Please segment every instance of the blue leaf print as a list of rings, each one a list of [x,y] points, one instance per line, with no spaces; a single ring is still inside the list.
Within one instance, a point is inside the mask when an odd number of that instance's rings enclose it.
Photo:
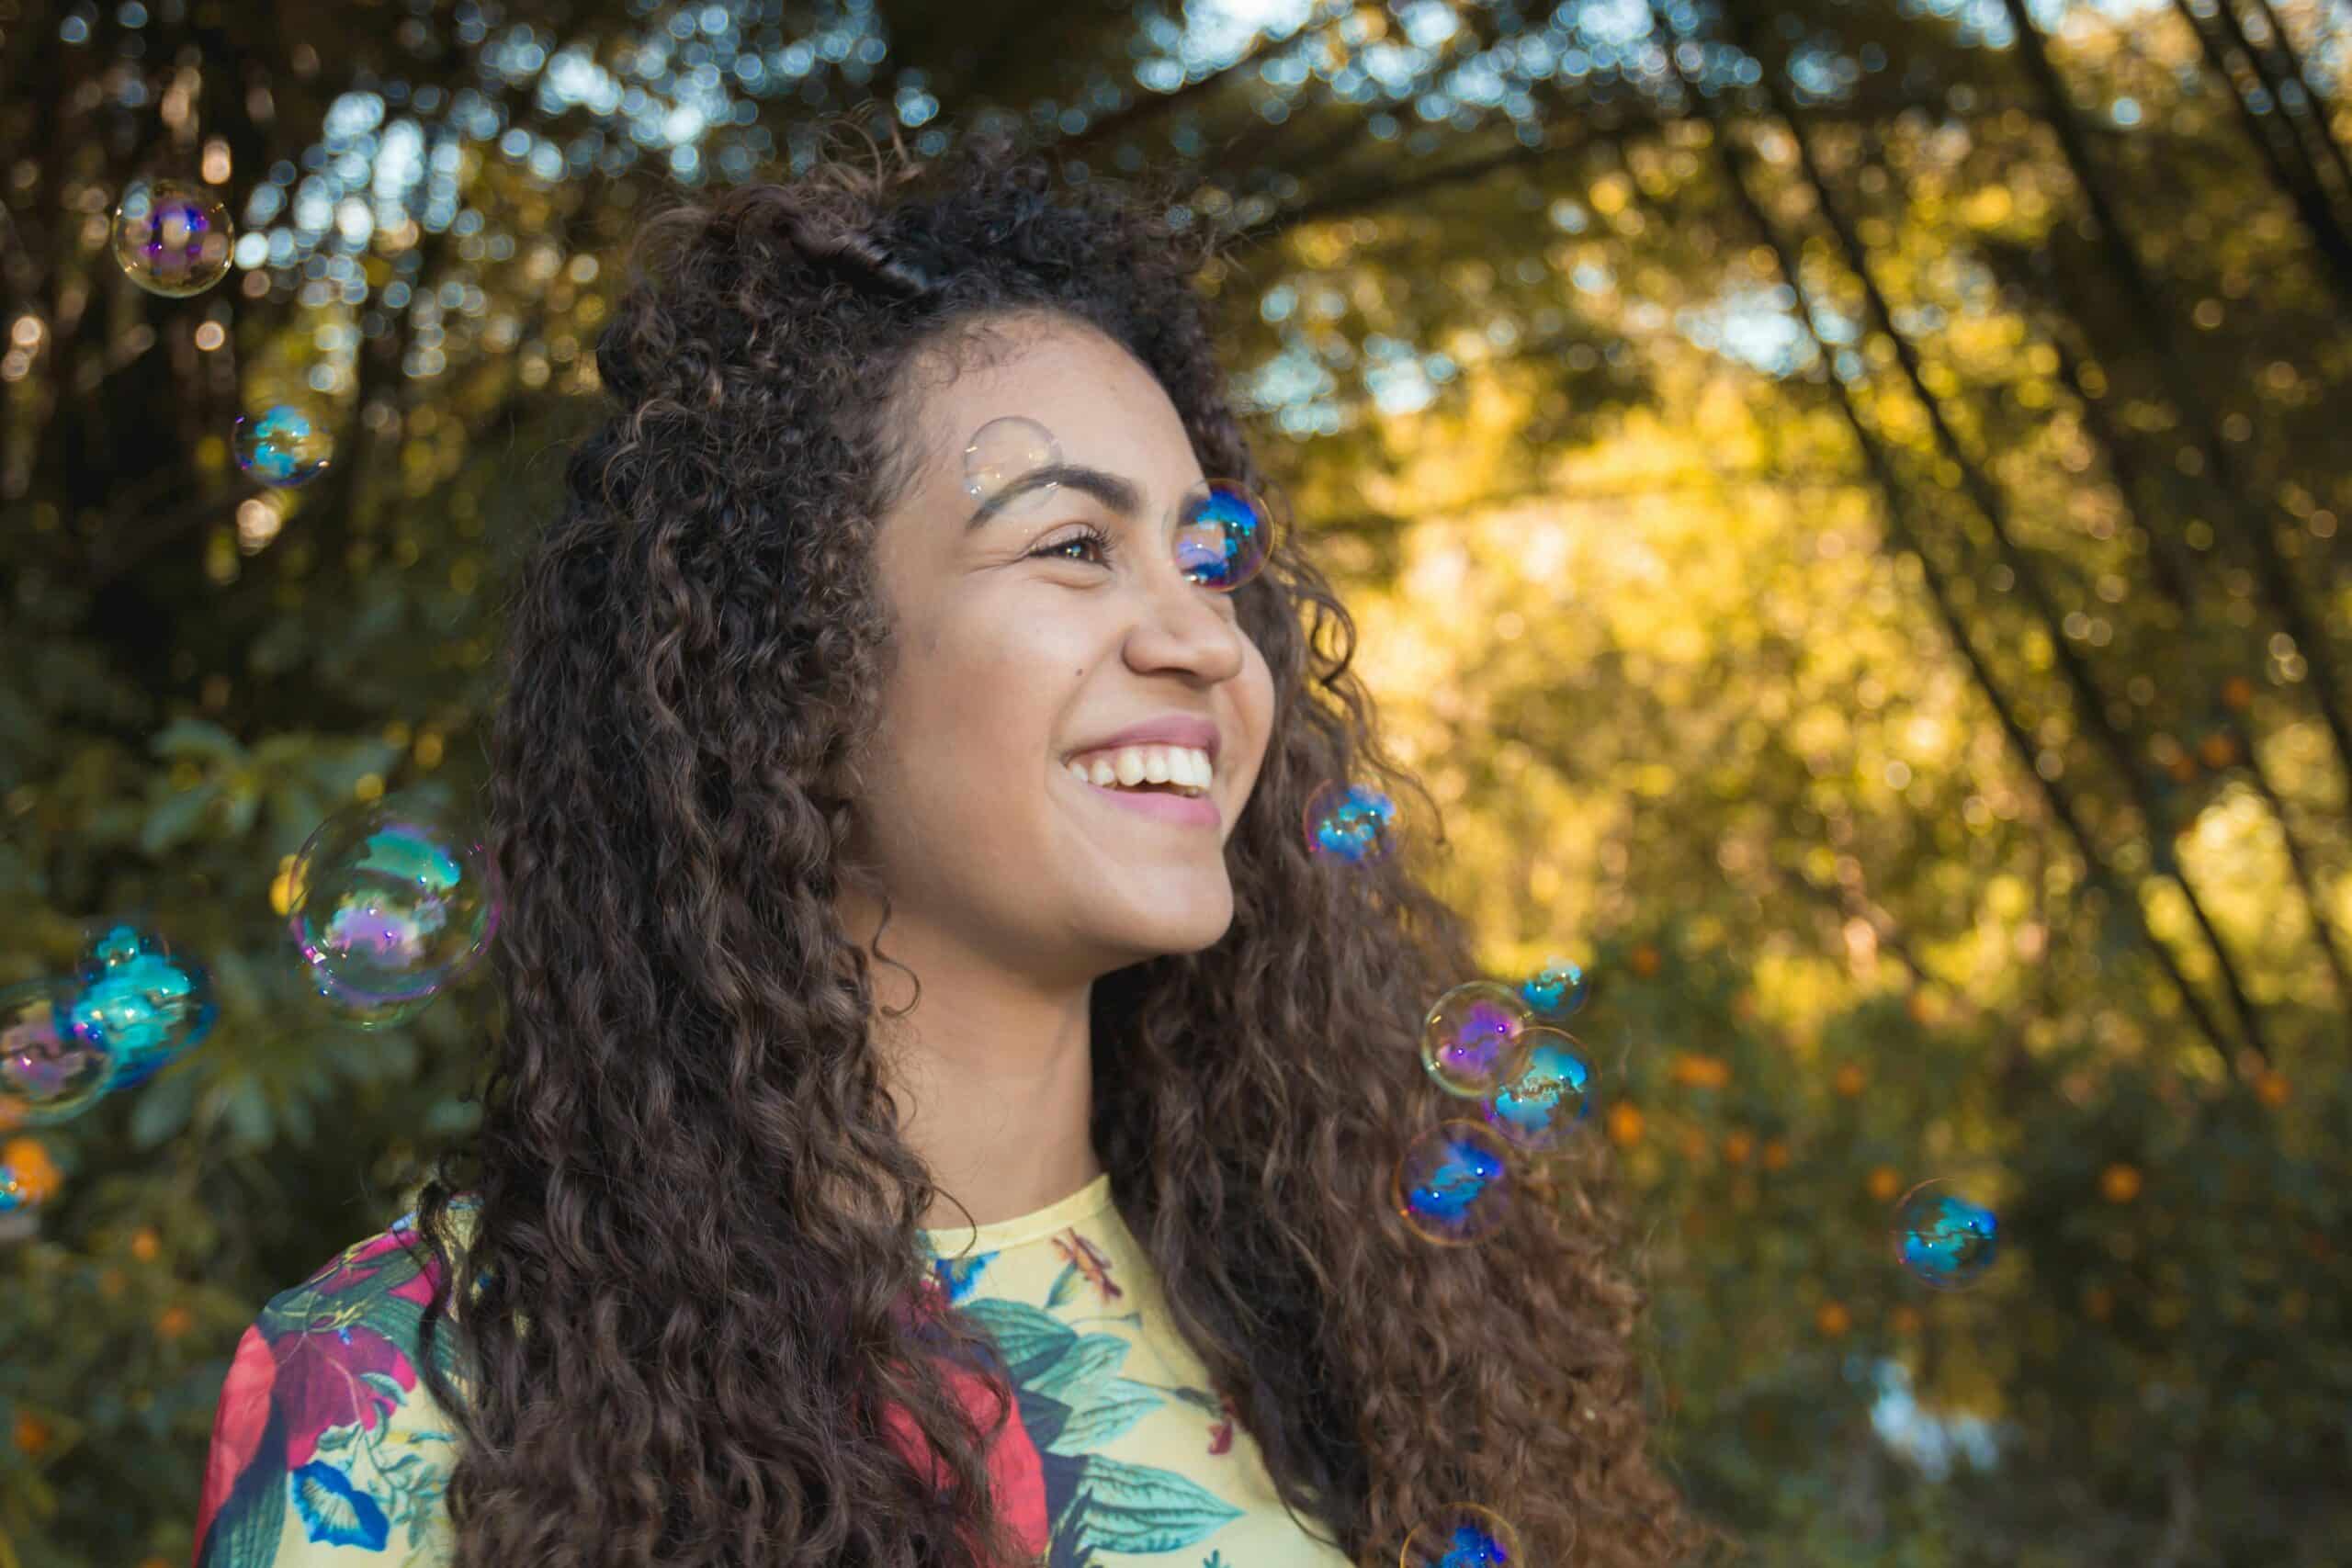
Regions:
[[[951,1304],[961,1303],[974,1291],[985,1270],[997,1256],[993,1251],[956,1259],[933,1258],[933,1269],[946,1292]]]
[[[1080,1476],[1072,1506],[1084,1507],[1086,1542],[1105,1551],[1139,1555],[1173,1551],[1193,1544],[1242,1514],[1180,1472],[1128,1463],[1094,1454],[1077,1461]]]
[[[1074,1263],[1065,1266],[1050,1288],[1045,1303],[1047,1309],[1057,1308],[1067,1303],[1078,1292],[1084,1282],[1083,1274]]]
[[[316,1460],[295,1471],[288,1477],[295,1506],[303,1519],[310,1541],[362,1546],[381,1551],[389,1535],[389,1520],[373,1498],[354,1487],[343,1472]]]

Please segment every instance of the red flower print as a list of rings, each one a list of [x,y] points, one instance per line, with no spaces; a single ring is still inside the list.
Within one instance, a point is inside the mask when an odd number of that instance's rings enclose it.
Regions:
[[[296,1470],[311,1460],[319,1436],[333,1428],[351,1424],[373,1431],[400,1405],[399,1398],[363,1380],[364,1372],[386,1374],[403,1391],[415,1388],[418,1376],[407,1357],[379,1331],[357,1323],[341,1324],[322,1318],[314,1328],[280,1338],[272,1347],[277,1360],[278,1400],[287,1416],[287,1468]]]
[[[1053,1239],[1053,1246],[1069,1266],[1097,1289],[1101,1301],[1105,1304],[1123,1296],[1124,1292],[1112,1278],[1110,1261],[1094,1245],[1072,1228]]]
[[[1001,1393],[1007,1419],[991,1438],[986,1460],[991,1491],[1020,1550],[1031,1559],[1044,1555],[1050,1544],[1042,1459],[1023,1421],[1017,1403],[1003,1383],[953,1365],[944,1368],[945,1378],[967,1412],[986,1428]],[[895,1449],[911,1464],[922,1469],[922,1433],[903,1409],[894,1404],[884,1413],[884,1425]],[[934,1484],[944,1485],[944,1468],[933,1455],[929,1473]]]
[[[1222,1456],[1230,1450],[1234,1438],[1237,1412],[1230,1395],[1220,1395],[1222,1417],[1212,1425],[1208,1452],[1213,1456]]]
[[[204,1541],[209,1523],[256,1451],[267,1423],[271,1393],[277,1377],[277,1359],[257,1327],[249,1326],[239,1341],[219,1402],[196,1523],[195,1540]]]

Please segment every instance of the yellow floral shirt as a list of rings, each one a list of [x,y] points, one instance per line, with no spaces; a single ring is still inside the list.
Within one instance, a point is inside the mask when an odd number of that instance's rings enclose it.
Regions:
[[[1343,1568],[1349,1560],[1292,1519],[1274,1493],[1256,1444],[1170,1325],[1158,1275],[1114,1209],[1107,1173],[1064,1200],[1023,1217],[926,1235],[945,1294],[994,1339],[1012,1374],[1018,1416],[1001,1434],[990,1464],[1001,1506],[1048,1568]],[[431,1282],[401,1243],[406,1216],[272,1301],[240,1342],[219,1404],[198,1526],[198,1568],[440,1568],[451,1555],[442,1493],[456,1453],[456,1432],[416,1373],[418,1325]]]

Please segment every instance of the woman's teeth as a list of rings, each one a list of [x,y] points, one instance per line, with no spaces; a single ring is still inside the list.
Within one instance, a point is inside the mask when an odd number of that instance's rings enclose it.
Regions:
[[[1176,747],[1127,747],[1069,759],[1065,765],[1080,780],[1105,788],[1136,788],[1149,784],[1167,784],[1176,793],[1193,797],[1205,794],[1214,775],[1207,752],[1197,749]]]

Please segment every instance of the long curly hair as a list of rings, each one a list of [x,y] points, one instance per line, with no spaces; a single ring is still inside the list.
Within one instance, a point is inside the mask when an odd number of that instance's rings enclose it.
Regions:
[[[446,1259],[425,1316],[427,1384],[463,1430],[447,1493],[459,1568],[914,1565],[1012,1562],[984,1457],[1005,1399],[972,1401],[951,1369],[990,1365],[985,1337],[956,1312],[910,1313],[928,1264],[918,1226],[937,1190],[900,1134],[872,1035],[870,968],[833,906],[893,640],[874,557],[876,525],[910,479],[910,367],[995,320],[1042,313],[1092,326],[1133,353],[1167,389],[1207,473],[1263,483],[1220,370],[1197,277],[1218,242],[1169,223],[1165,201],[1078,176],[1012,140],[975,137],[929,163],[891,148],[669,208],[645,223],[631,286],[595,353],[611,414],[570,458],[562,515],[534,542],[515,586],[486,818],[510,904],[492,965],[503,1022],[476,1134],[439,1160],[417,1203],[418,1232]],[[1300,832],[1310,795],[1329,780],[1427,792],[1380,751],[1348,614],[1295,536],[1237,594],[1238,617],[1270,665],[1277,702],[1263,770],[1226,847],[1236,913],[1215,946],[1136,964],[1093,987],[1094,1138],[1119,1213],[1161,1272],[1172,1324],[1232,1401],[1292,1513],[1360,1565],[1396,1561],[1413,1524],[1463,1500],[1501,1511],[1536,1564],[1673,1562],[1705,1537],[1651,1462],[1632,1333],[1638,1308],[1600,1153],[1566,1166],[1549,1202],[1523,1199],[1482,1246],[1442,1247],[1410,1235],[1388,1201],[1399,1152],[1448,1113],[1418,1061],[1419,1024],[1435,996],[1475,974],[1464,924],[1396,857],[1355,867],[1317,858]],[[891,1436],[905,1421],[939,1458],[923,1474]]]

